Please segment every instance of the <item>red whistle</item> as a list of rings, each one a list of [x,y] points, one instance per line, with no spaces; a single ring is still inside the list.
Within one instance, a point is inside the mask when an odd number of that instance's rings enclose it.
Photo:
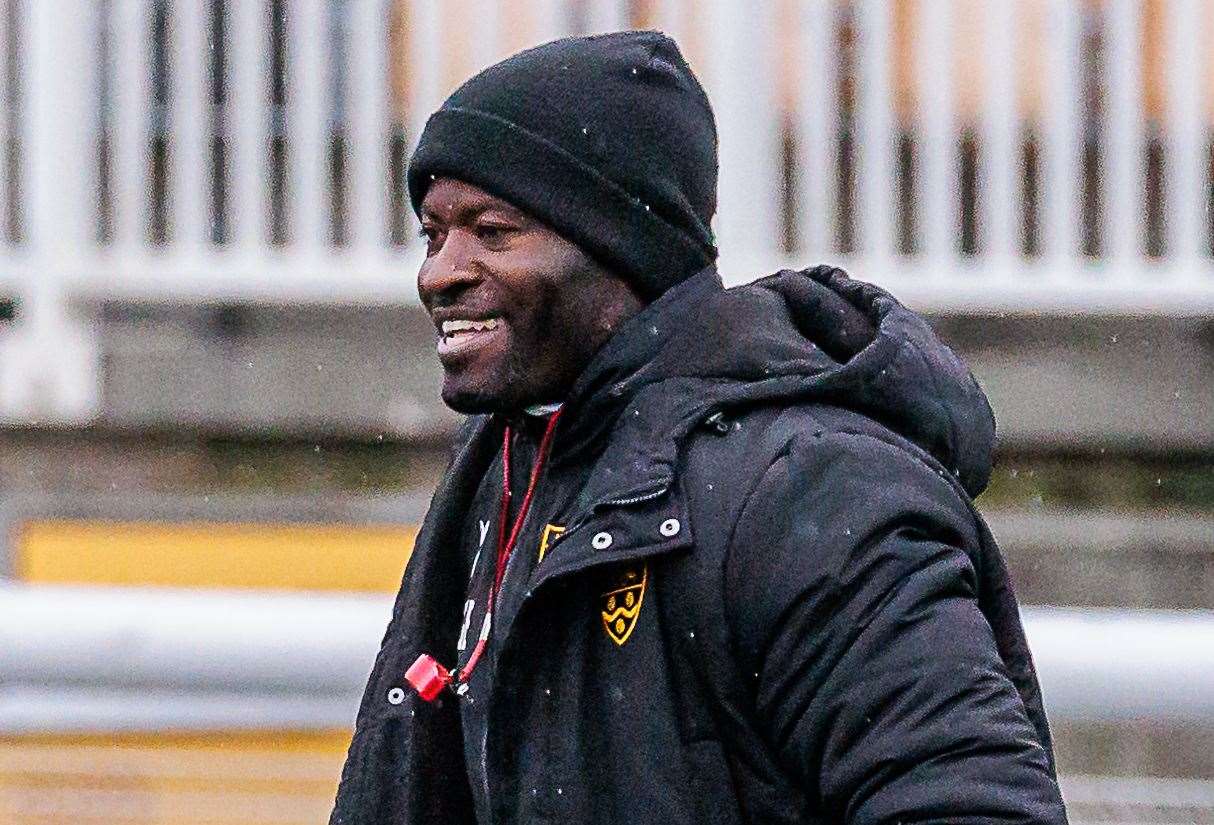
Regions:
[[[423,652],[408,669],[405,674],[405,679],[418,693],[426,702],[432,702],[452,680],[451,673],[430,655]]]

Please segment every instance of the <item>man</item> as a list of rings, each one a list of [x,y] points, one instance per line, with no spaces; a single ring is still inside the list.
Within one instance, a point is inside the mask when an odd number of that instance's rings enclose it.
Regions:
[[[965,367],[918,318],[881,291],[824,266],[725,291],[715,270],[716,133],[708,100],[673,42],[658,33],[637,32],[557,41],[515,56],[470,79],[430,118],[410,165],[408,186],[429,246],[418,280],[420,298],[435,321],[445,403],[471,416],[421,531],[363,701],[331,822],[355,823],[1065,823],[1036,680],[1003,563],[971,500],[987,483],[995,427],[987,402]]]

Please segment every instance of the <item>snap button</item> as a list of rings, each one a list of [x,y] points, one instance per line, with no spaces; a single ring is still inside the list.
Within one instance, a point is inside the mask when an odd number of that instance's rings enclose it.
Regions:
[[[597,550],[603,550],[609,548],[613,542],[613,538],[610,533],[605,531],[595,534],[592,538],[591,543],[593,548]]]
[[[679,520],[671,518],[664,521],[660,526],[660,533],[666,537],[673,537],[680,531],[681,527]]]
[[[405,697],[405,691],[400,687],[392,687],[387,694],[387,699],[390,704],[395,705],[400,705],[403,701]]]

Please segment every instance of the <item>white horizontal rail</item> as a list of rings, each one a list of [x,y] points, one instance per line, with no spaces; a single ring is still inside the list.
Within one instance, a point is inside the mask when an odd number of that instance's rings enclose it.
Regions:
[[[391,609],[389,597],[321,594],[262,593],[4,585],[0,595],[0,730],[246,727],[323,727],[349,724]],[[1214,612],[1096,611],[1031,607],[1024,614],[1050,717],[1058,721],[1145,721],[1214,724]]]
[[[1214,726],[1214,626],[1214,611],[1141,611],[1102,609],[1033,608],[1025,611],[1026,632],[1036,662],[1047,709],[1053,719],[1077,721],[1115,721],[1146,720],[1162,723],[1198,723]]]
[[[1204,261],[1144,263],[1130,271],[1095,260],[1076,266],[1083,278],[1059,279],[1049,262],[991,267],[972,262],[954,265],[947,280],[933,261],[921,261],[890,269],[873,268],[868,260],[857,256],[835,256],[829,262],[844,268],[850,275],[890,290],[903,303],[915,310],[974,315],[1047,315],[1205,317],[1214,314],[1214,266]],[[109,299],[166,303],[236,301],[268,305],[322,304],[337,305],[399,305],[417,302],[416,275],[423,252],[415,247],[396,253],[353,249],[321,254],[279,253],[260,261],[218,251],[194,260],[180,260],[171,256],[139,261],[106,260],[91,277],[68,278],[66,286],[75,300],[88,303]],[[799,269],[819,262],[770,254],[721,270],[726,286],[735,286],[784,268]],[[182,282],[173,278],[182,271],[211,273],[211,278]],[[347,272],[339,293],[333,290],[331,272]],[[1133,281],[1134,274],[1153,282],[1150,290]],[[293,282],[289,293],[280,289],[284,278]],[[20,266],[8,274],[32,272]]]
[[[373,596],[309,594],[257,594],[179,590],[82,588],[5,585],[0,587],[0,667],[5,681],[52,685],[179,688],[235,693],[242,690],[323,693],[356,689],[366,674],[390,614],[390,600]]]
[[[330,729],[351,727],[357,712],[361,689],[322,693],[285,691],[261,692],[243,689],[238,691],[170,690],[143,687],[117,688],[107,686],[85,687],[57,685],[50,687],[21,684],[0,685],[0,735],[48,732],[108,732],[170,730],[176,731]]]

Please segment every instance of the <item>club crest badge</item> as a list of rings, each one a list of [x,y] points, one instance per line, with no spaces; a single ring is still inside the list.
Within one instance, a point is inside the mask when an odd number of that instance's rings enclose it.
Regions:
[[[620,586],[601,595],[601,616],[606,633],[618,646],[622,646],[629,638],[636,626],[646,590],[648,569],[646,564],[637,569],[627,569],[620,579]]]
[[[565,532],[566,528],[563,526],[552,524],[545,524],[540,539],[537,563],[543,561],[553,538]]]

